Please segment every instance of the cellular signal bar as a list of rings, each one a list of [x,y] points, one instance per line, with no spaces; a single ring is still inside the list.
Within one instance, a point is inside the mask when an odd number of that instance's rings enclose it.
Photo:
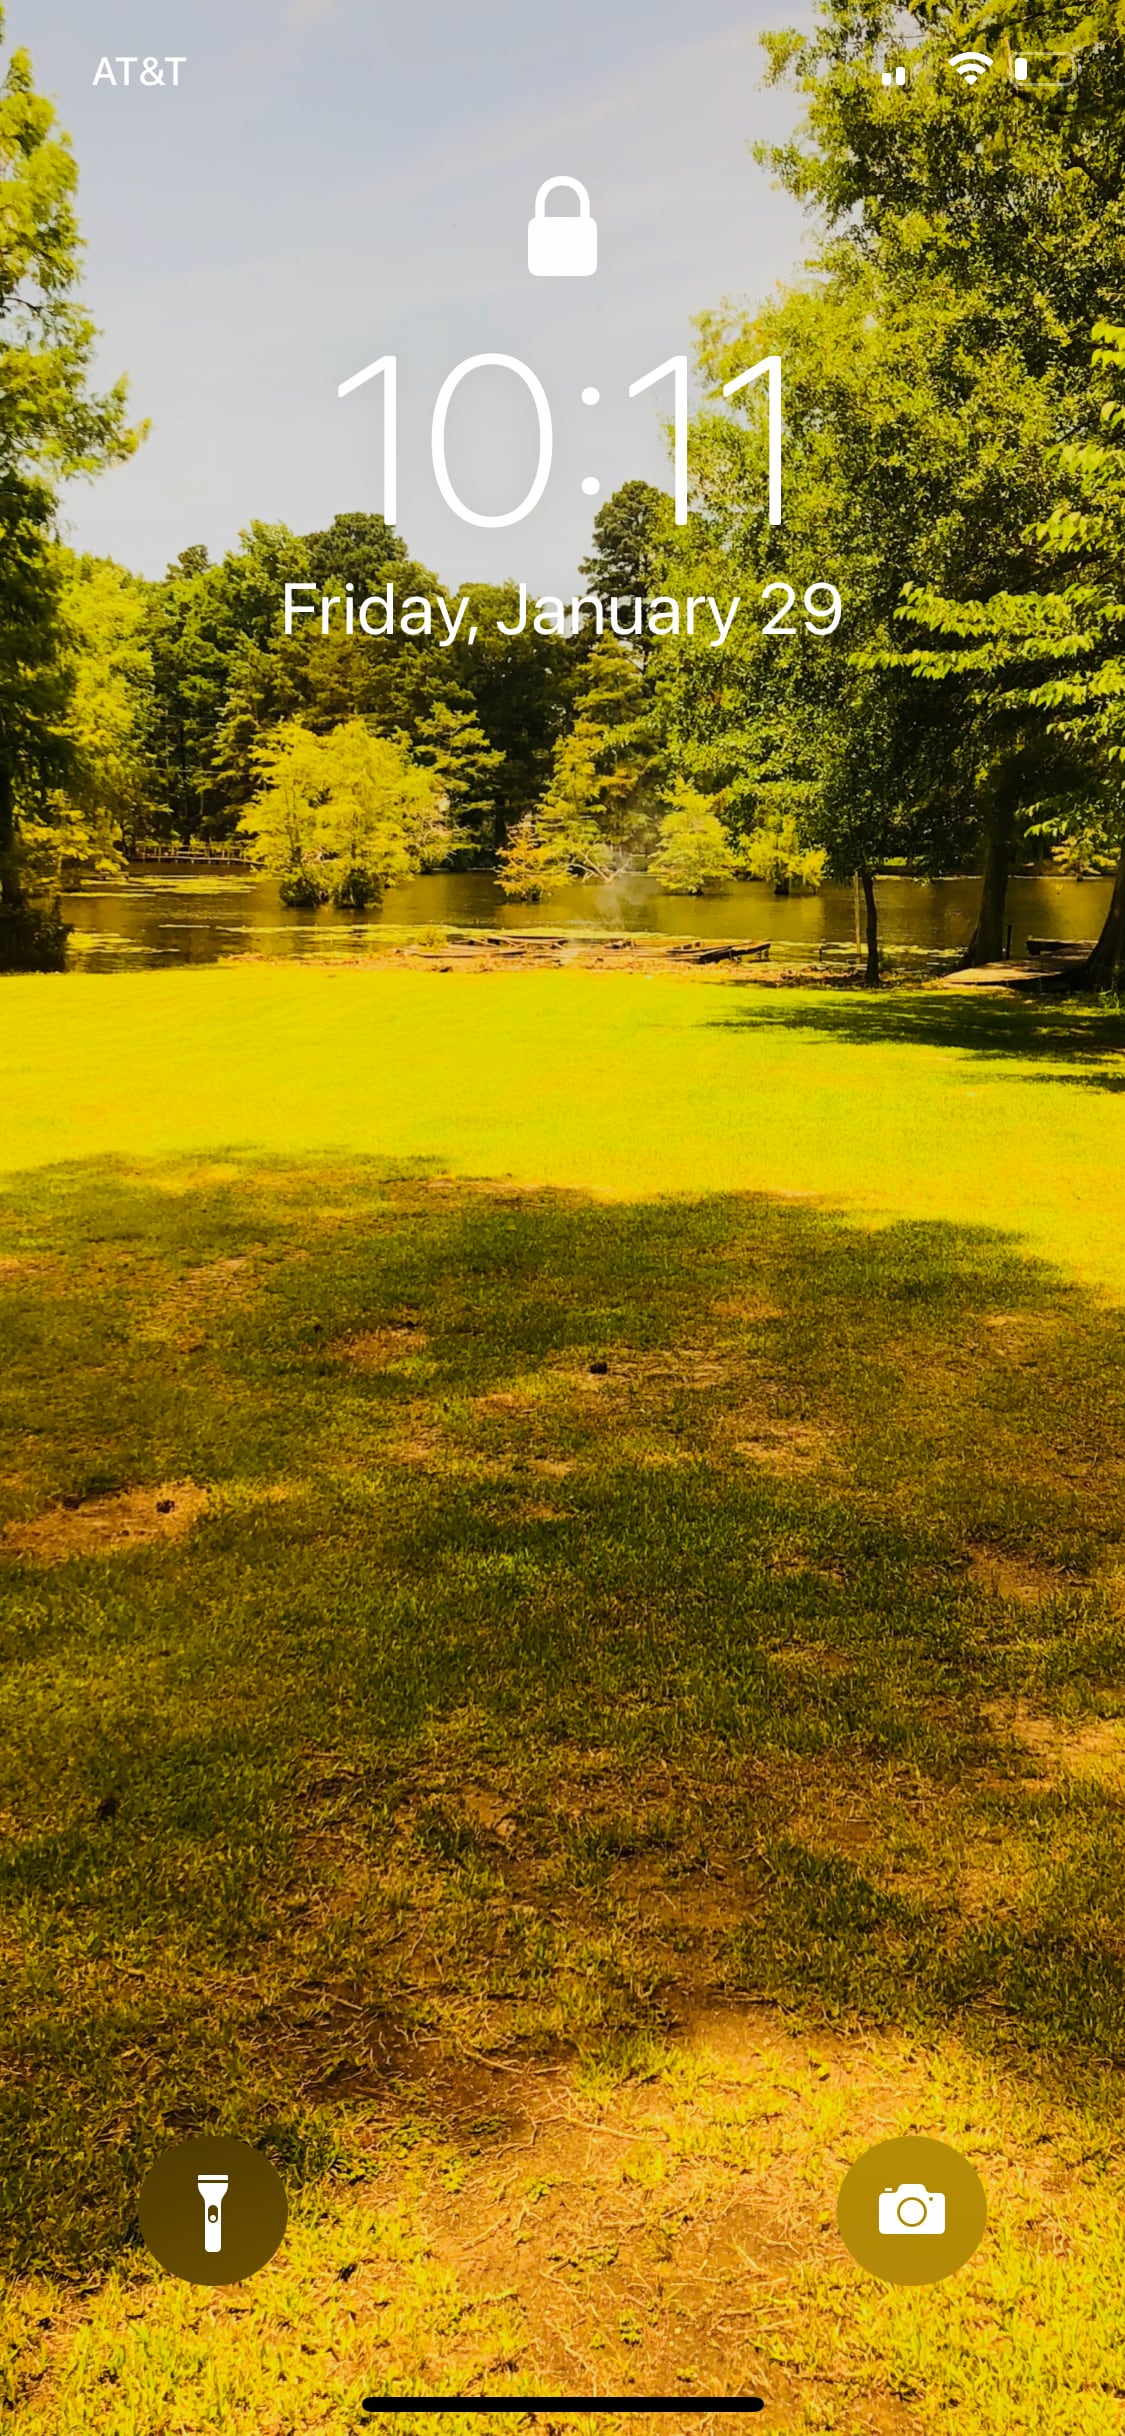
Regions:
[[[525,2414],[552,2413],[592,2415],[610,2412],[706,2415],[712,2413],[762,2412],[766,2404],[759,2396],[600,2396],[594,2397],[536,2396],[473,2397],[367,2396],[361,2406],[366,2413],[413,2411],[427,2416],[445,2412]]]

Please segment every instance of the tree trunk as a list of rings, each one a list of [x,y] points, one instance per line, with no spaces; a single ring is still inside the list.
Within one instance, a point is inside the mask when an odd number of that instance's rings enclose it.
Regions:
[[[23,902],[16,857],[16,834],[14,786],[11,772],[0,762],[0,908],[13,910]]]
[[[1014,828],[1012,807],[1005,793],[998,793],[990,808],[985,831],[985,856],[981,894],[976,925],[962,961],[964,967],[978,966],[1001,960],[1004,954],[1006,897],[1011,865]]]
[[[20,874],[17,846],[14,782],[11,772],[0,760],[0,971],[62,971],[66,965],[66,944],[71,928],[62,919],[58,898],[50,908],[37,905],[25,895]]]
[[[1116,871],[1112,896],[1100,936],[1090,956],[1080,968],[1076,977],[1080,987],[1119,991],[1125,990],[1125,847],[1123,847]]]
[[[859,871],[858,876],[862,890],[865,910],[866,945],[865,986],[878,986],[880,975],[880,964],[878,926],[878,911],[873,873],[864,865]]]

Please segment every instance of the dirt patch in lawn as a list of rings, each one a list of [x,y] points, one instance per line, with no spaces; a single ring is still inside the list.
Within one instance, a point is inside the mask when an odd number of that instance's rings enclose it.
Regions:
[[[1066,1775],[1083,1775],[1110,1782],[1119,1781],[1125,1773],[1125,1718],[1097,1718],[1079,1722],[1038,1712],[1019,1699],[988,1704],[985,1711],[992,1729],[1011,1738],[1036,1759],[1040,1783],[1054,1783]]]
[[[208,1504],[208,1491],[193,1483],[180,1481],[130,1489],[68,1505],[52,1506],[34,1518],[9,1524],[0,1537],[0,1552],[44,1566],[93,1555],[112,1555],[184,1536]]]
[[[344,1359],[360,1369],[382,1369],[399,1364],[404,1359],[421,1353],[429,1343],[425,1329],[411,1319],[352,1335],[338,1349]]]
[[[253,1263],[250,1254],[236,1254],[216,1258],[184,1272],[182,1283],[185,1288],[206,1292],[228,1293],[252,1281]],[[258,1253],[267,1247],[257,1246]]]
[[[61,1272],[61,1264],[48,1254],[28,1254],[20,1255],[0,1255],[0,1286],[25,1280],[41,1283],[50,1278],[57,1278]]]
[[[1020,1311],[983,1315],[982,1325],[988,1332],[989,1348],[993,1355],[1000,1354],[1019,1364],[1037,1362],[1058,1337],[1061,1323],[1057,1315]]]
[[[830,1462],[833,1451],[833,1434],[821,1425],[804,1421],[768,1422],[742,1413],[727,1415],[722,1433],[729,1436],[734,1454],[756,1463],[780,1476],[797,1475],[821,1468]]]
[[[1031,1605],[1038,1604],[1065,1587],[1064,1579],[1058,1572],[985,1545],[972,1547],[969,1562],[969,1576],[977,1586],[993,1595]]]
[[[661,2396],[686,2406],[661,2424],[687,2434],[692,2398],[705,2394],[762,2396],[780,2426],[844,2424],[888,2436],[915,2423],[879,2375],[800,2343],[790,2307],[795,2278],[850,2271],[834,2222],[838,2184],[852,2155],[897,2127],[904,2067],[892,2044],[869,2039],[858,2055],[842,2041],[788,2034],[769,2009],[708,2010],[687,2022],[675,2046],[626,2081],[575,2071],[574,2065],[449,2056],[437,2040],[420,2039],[387,2060],[398,2103],[439,2130],[445,2148],[417,2201],[430,2256],[476,2304],[504,2301],[512,2346],[500,2368],[524,2390]],[[854,2415],[837,2422],[805,2415],[829,2397]]]
[[[711,1309],[716,1318],[759,1324],[778,1322],[784,1318],[785,1314],[779,1305],[762,1296],[725,1296],[712,1302]]]

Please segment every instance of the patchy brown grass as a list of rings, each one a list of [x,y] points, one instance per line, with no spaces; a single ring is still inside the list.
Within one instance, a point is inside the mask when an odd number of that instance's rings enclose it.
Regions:
[[[342,1357],[360,1369],[381,1369],[396,1366],[424,1351],[428,1342],[427,1334],[420,1324],[412,1320],[399,1322],[351,1335],[339,1348]]]
[[[181,1538],[208,1507],[209,1491],[192,1482],[178,1481],[130,1489],[82,1501],[73,1506],[56,1505],[29,1519],[10,1523],[0,1535],[0,1549],[23,1560],[40,1565],[54,1565],[74,1559],[102,1555],[114,1556],[157,1543]]]
[[[979,1545],[971,1550],[968,1571],[974,1583],[994,1596],[1034,1606],[1066,1587],[1066,1579],[1057,1569],[1014,1556],[1004,1551]]]
[[[473,1399],[474,1408],[485,1414],[491,1411],[498,1413],[512,1412],[517,1413],[529,1410],[541,1399],[529,1388],[512,1388],[486,1391]]]
[[[253,1259],[249,1253],[216,1258],[184,1271],[183,1284],[191,1289],[223,1293],[238,1285],[253,1269]]]
[[[304,1243],[267,1242],[250,1181],[192,1241],[149,1204],[91,1259],[87,1323],[50,1336],[7,1439],[28,1514],[75,1490],[162,1472],[218,1474],[207,1531],[149,1563],[14,1578],[12,1642],[39,1707],[14,1690],[7,1739],[24,1772],[6,1955],[16,1964],[9,2172],[74,2273],[63,2297],[22,2286],[19,2390],[28,2436],[120,2436],[123,2395],[140,2436],[177,2424],[213,2436],[279,2436],[359,2423],[360,2394],[492,2379],[499,2391],[762,2390],[792,2436],[1050,2426],[1111,2436],[1125,2350],[1101,2227],[1119,2224],[1115,1885],[1120,1802],[1088,1789],[1042,1800],[1070,1775],[1118,1783],[1113,1706],[1120,1679],[1113,1465],[1119,1353],[1100,1316],[1041,1372],[981,1359],[979,1248],[862,1239],[762,1210],[579,1218],[570,1243],[552,1197],[513,1223],[508,1196],[376,1178],[328,1220],[312,1177]],[[128,2246],[140,2144],[196,2127],[219,2102],[258,2139],[282,2127],[294,2212],[286,2255],[245,2294],[184,2300]],[[847,2163],[875,2137],[915,2126],[981,2158],[1000,2236],[949,2289],[907,2309],[853,2273],[835,2241],[831,2206]],[[178,1289],[195,1297],[209,1358],[190,1371],[152,1359],[138,1408],[136,1334]],[[1024,2018],[1061,2083],[1078,2048],[1079,2128],[1018,2117]],[[137,1545],[126,1503],[90,1494],[61,1523],[113,1554]],[[55,2088],[50,2144],[31,2149],[17,2109]],[[988,1255],[988,1309],[1018,1296],[1018,1277]],[[37,1889],[38,1977],[28,1979],[26,1887]],[[1050,2382],[1064,2312],[1073,2324],[1065,2391]],[[175,1897],[151,1914],[151,1858]],[[709,1319],[708,1280],[740,1297]],[[793,2023],[851,2022],[847,2041]]]
[[[1038,1354],[1046,1351],[1057,1339],[1061,1322],[1053,1315],[1020,1311],[1001,1312],[983,1315],[983,1324],[993,1354],[999,1353],[1017,1361],[1037,1358]]]
[[[717,1318],[762,1325],[783,1320],[785,1315],[780,1306],[765,1297],[746,1295],[721,1297],[712,1303],[711,1310]]]
[[[462,2154],[450,2190],[436,2176],[424,2201],[434,2258],[483,2299],[506,2297],[535,2336],[518,2364],[535,2388],[691,2396],[693,2391],[760,2394],[789,2411],[796,2397],[789,2377],[768,2359],[760,2334],[763,2299],[782,2291],[798,2257],[824,2241],[796,2216],[786,2176],[732,2174],[720,2157],[722,2115],[737,2116],[747,2077],[760,2083],[771,2040],[748,2025],[725,2021],[712,2025],[728,2049],[701,2110],[666,2085],[634,2083],[607,2096],[580,2087],[563,2067],[506,2077],[481,2067],[473,2079],[467,2074],[443,2120]],[[794,2040],[790,2065],[808,2078],[808,2063]],[[702,2063],[706,2022],[689,2051]]]
[[[1011,1739],[1035,1760],[1039,1773],[1038,1782],[1054,1784],[1067,1775],[1086,1776],[1111,1782],[1125,1776],[1125,1717],[1097,1718],[1078,1722],[1036,1711],[1028,1702],[1016,1699],[986,1704],[986,1715],[995,1732]]]
[[[833,1456],[833,1433],[821,1425],[803,1421],[765,1421],[741,1413],[727,1415],[722,1425],[723,1434],[729,1435],[734,1453],[761,1465],[778,1476],[799,1475],[827,1466]]]

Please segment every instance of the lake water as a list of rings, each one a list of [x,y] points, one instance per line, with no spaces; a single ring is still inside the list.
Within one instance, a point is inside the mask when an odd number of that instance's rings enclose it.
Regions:
[[[431,873],[389,893],[380,913],[357,919],[323,908],[314,913],[281,907],[275,881],[247,875],[150,874],[88,884],[64,896],[65,917],[75,926],[68,956],[72,967],[104,970],[143,965],[210,963],[241,955],[351,957],[370,949],[386,926],[442,925],[457,930],[551,929],[654,933],[693,938],[768,938],[778,958],[854,941],[854,907],[851,886],[827,885],[817,895],[776,899],[766,885],[744,881],[717,898],[664,896],[643,877],[607,889],[574,882],[538,906],[508,903],[488,872]],[[930,881],[894,876],[878,882],[883,945],[954,951],[965,944],[973,928],[980,885],[972,876]],[[1014,954],[1024,953],[1027,935],[1092,939],[1099,930],[1110,898],[1110,880],[1028,876],[1015,879],[1008,895]]]

